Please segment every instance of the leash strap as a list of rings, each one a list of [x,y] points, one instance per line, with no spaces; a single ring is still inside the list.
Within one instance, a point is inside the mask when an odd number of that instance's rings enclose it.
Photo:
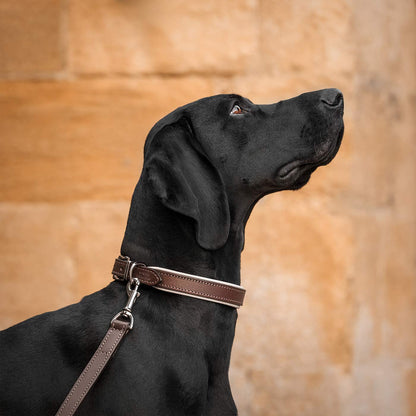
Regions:
[[[56,416],[72,416],[78,408],[85,397],[100,375],[122,339],[127,332],[129,324],[125,322],[118,321],[110,327],[96,352],[91,359],[79,377],[56,414]]]
[[[242,306],[246,290],[240,286],[219,280],[211,279],[158,267],[150,267],[143,264],[131,261],[129,257],[124,256],[120,256],[116,259],[112,272],[114,279],[123,281],[128,280],[130,276],[137,279],[143,284],[151,286],[156,289],[182,295],[222,304],[236,308]]]
[[[72,416],[76,411],[106,366],[108,362],[113,355],[124,336],[133,328],[133,316],[131,313],[131,309],[135,301],[139,295],[138,288],[140,283],[137,279],[133,279],[127,286],[127,291],[129,295],[129,299],[124,309],[115,316],[111,322],[110,327],[98,348],[66,397],[64,401],[55,416]]]

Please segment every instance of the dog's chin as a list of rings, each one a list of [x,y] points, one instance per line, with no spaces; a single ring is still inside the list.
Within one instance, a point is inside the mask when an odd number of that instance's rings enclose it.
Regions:
[[[334,158],[338,151],[343,137],[344,127],[342,126],[335,139],[331,141],[325,146],[318,150],[312,158],[304,160],[295,160],[286,164],[278,170],[278,182],[283,189],[296,190],[306,185],[310,178],[312,173],[320,166],[327,165]]]
[[[290,172],[283,177],[279,177],[279,181],[281,189],[292,190],[297,190],[301,188],[307,184],[312,174],[317,168],[319,166],[303,165],[305,166],[298,166],[290,170]]]

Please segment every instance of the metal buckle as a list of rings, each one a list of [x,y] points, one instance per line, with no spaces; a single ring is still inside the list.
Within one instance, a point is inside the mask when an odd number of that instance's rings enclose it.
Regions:
[[[113,279],[119,281],[125,281],[128,279],[129,275],[130,264],[132,263],[129,257],[127,256],[118,255],[118,259],[126,262],[128,264],[126,264],[124,273],[123,277],[119,277],[119,276],[113,274]]]

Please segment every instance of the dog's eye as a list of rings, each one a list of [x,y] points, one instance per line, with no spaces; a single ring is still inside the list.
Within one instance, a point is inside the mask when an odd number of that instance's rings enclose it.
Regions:
[[[244,111],[240,106],[236,104],[232,109],[230,113],[230,115],[239,115],[244,113]]]

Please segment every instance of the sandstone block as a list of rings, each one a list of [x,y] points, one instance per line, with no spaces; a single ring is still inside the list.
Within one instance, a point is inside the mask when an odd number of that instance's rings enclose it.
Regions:
[[[115,258],[120,254],[120,249],[126,226],[130,203],[128,202],[109,202],[97,201],[91,202],[87,201],[76,204],[76,212],[80,227],[77,239],[76,255],[77,263],[77,295],[81,297],[93,292],[101,289],[106,286],[113,280],[111,273]]]
[[[0,250],[2,259],[0,267],[2,302],[0,302],[0,328],[4,329],[11,325],[40,313],[59,308],[74,301],[76,294],[76,266],[72,254],[77,220],[67,206],[58,206],[52,207],[46,204],[23,204],[1,203],[0,208],[0,222],[2,226],[2,237],[0,241]]]
[[[64,0],[23,0],[15,2],[3,1],[0,5],[0,77],[30,77],[34,75],[42,75],[55,73],[63,70],[65,65],[65,30],[63,22],[63,14]]]
[[[341,1],[333,2],[329,0],[300,1],[294,2],[287,1],[277,7],[275,2],[268,0],[261,2],[260,13],[260,48],[261,58],[259,62],[267,71],[277,74],[301,74],[310,79],[316,79],[323,76],[331,77],[337,74],[338,78],[345,78],[350,76],[354,68],[354,59],[353,48],[350,42],[350,25],[351,7],[347,1]]]
[[[404,0],[400,2],[392,2],[388,0],[366,2],[365,5],[358,0],[352,2],[353,12],[351,22],[351,29],[353,33],[357,33],[359,41],[356,46],[356,59],[358,72],[361,76],[370,74],[380,76],[388,83],[383,87],[399,86],[404,87],[405,91],[414,90],[416,81],[414,74],[414,64],[416,56],[416,45],[414,41],[414,24],[415,4],[410,0]],[[378,36],[374,36],[375,31],[379,32]],[[390,79],[394,79],[394,83],[390,84]]]
[[[147,73],[154,72],[164,74],[198,72],[204,73],[211,72],[230,73],[241,72],[245,67],[256,46],[255,3],[248,0],[223,2],[218,0],[206,2],[197,2],[160,0],[149,2],[121,2],[96,0],[87,2],[80,0],[70,2],[70,67],[76,73]]]

